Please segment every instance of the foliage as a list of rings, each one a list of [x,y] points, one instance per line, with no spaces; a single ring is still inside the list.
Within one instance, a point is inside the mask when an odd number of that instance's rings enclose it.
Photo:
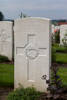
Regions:
[[[2,12],[0,10],[0,21],[4,20],[4,16]]]
[[[52,74],[51,72],[52,75],[51,76],[51,80],[49,85],[49,89],[51,92],[52,93],[57,93],[62,87],[62,81],[59,75],[58,74],[59,68],[58,67],[54,65],[51,69]]]
[[[1,55],[0,56],[0,63],[6,62],[10,62],[9,61],[8,57]]]
[[[51,59],[52,57],[51,61],[54,62],[56,61],[56,54],[55,56],[56,51],[53,47],[52,50],[52,54],[51,52],[52,56]]]
[[[60,43],[60,31],[57,31],[55,34],[55,41],[56,43]]]
[[[48,89],[52,95],[58,93],[61,89],[63,85],[62,84],[62,80],[61,80],[59,75],[58,74],[58,67],[54,65],[55,66],[51,67],[51,79],[49,80],[47,80],[47,75],[45,78],[45,74],[43,78],[43,79],[47,81],[46,82],[48,85]]]
[[[40,96],[40,92],[38,92],[33,88],[29,88],[23,89],[25,88],[21,87],[17,89],[9,94],[7,100],[37,100],[39,97]]]
[[[45,95],[46,97],[45,96],[43,100],[67,100],[66,96],[65,99],[62,99],[62,96],[61,95],[62,93],[65,93],[65,92],[67,93],[66,91],[67,91],[67,87],[66,86],[64,88],[63,82],[60,76],[58,75],[63,74],[61,75],[63,77],[63,81],[65,76],[64,76],[65,75],[64,73],[67,73],[66,71],[67,71],[67,68],[64,69],[64,68],[61,67],[57,67],[55,63],[54,66],[51,67],[51,79],[50,80],[47,80],[47,75],[46,78],[44,78],[45,79],[47,84],[48,84],[48,91],[51,91],[47,95]],[[59,70],[60,68],[61,70]],[[66,76],[67,77],[67,75]],[[63,70],[62,69],[63,69]],[[66,71],[65,70],[66,70]],[[64,75],[63,75],[64,74]],[[66,79],[67,80],[67,79]],[[67,84],[66,84],[67,85]],[[41,99],[40,99],[41,100]]]

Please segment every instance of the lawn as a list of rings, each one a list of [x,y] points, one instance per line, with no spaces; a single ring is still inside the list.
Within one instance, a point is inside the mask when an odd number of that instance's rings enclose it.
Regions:
[[[55,58],[56,62],[56,63],[60,63],[63,64],[67,63],[67,52],[66,54],[64,53],[55,53],[56,60]]]
[[[9,86],[13,87],[14,83],[14,66],[11,64],[0,64],[0,86]]]
[[[64,86],[67,86],[67,68],[61,67],[59,69],[58,75],[59,74],[62,80]]]
[[[52,59],[53,57],[52,61],[57,63],[66,64],[67,62],[67,48],[63,46],[58,46],[60,45],[56,44],[52,46]]]

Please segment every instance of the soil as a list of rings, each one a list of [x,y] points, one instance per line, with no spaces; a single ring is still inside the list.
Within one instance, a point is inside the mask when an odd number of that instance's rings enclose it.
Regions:
[[[0,64],[14,64],[14,62],[12,61],[8,61],[10,62],[0,62]]]
[[[13,91],[13,88],[7,87],[0,87],[0,100],[7,100],[7,97],[10,92]]]
[[[56,63],[52,63],[52,66],[63,67],[67,67],[67,64],[62,64]]]
[[[48,94],[49,95],[45,94],[42,94],[38,100],[67,100],[67,93],[61,93],[63,94],[58,94],[54,95]]]

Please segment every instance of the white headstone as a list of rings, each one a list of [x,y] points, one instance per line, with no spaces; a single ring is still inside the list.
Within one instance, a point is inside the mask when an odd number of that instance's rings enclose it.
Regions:
[[[62,41],[64,38],[65,34],[67,34],[67,25],[61,25],[60,28],[60,44],[63,45],[63,41]]]
[[[59,24],[58,26],[55,26],[55,30],[59,30],[60,28]]]
[[[52,33],[51,31],[52,35],[56,33],[54,32],[55,28],[55,25],[52,24]]]
[[[47,85],[45,80],[41,79],[44,77],[42,76],[46,76],[47,79],[49,79],[49,71],[51,64],[51,60],[50,62],[51,58],[50,59],[51,55],[50,48],[51,45],[50,40],[51,26],[50,21],[49,19],[41,18],[23,18],[25,19],[21,19],[15,20],[15,25],[14,29],[15,35],[14,33],[15,37],[15,87],[16,89],[19,85],[20,84],[24,86],[25,87],[30,87],[32,86],[36,88],[37,90],[42,91],[47,91],[47,89],[48,85]]]
[[[13,44],[12,39],[13,35],[12,37],[13,33],[12,26],[12,22],[6,21],[0,21],[0,55],[3,55],[8,57],[10,61],[11,59],[12,61],[12,46]]]

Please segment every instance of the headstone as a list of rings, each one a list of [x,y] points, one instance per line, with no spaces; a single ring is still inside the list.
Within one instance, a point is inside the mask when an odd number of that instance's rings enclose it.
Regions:
[[[12,37],[13,33],[12,26],[13,28],[12,22],[8,21],[0,21],[0,55],[3,55],[8,57],[10,61],[11,59],[12,61],[12,47],[13,43],[12,39],[13,35]]]
[[[53,36],[55,34],[54,29],[55,31],[55,25],[52,24],[52,28],[51,26],[52,30],[51,34],[52,33]]]
[[[60,28],[60,45],[63,45],[63,40],[65,36],[66,33],[67,35],[67,25],[61,25]]]
[[[56,27],[55,25],[55,30],[59,30],[60,28],[60,26],[58,24]]]
[[[50,21],[49,19],[41,18],[23,18],[25,19],[21,19],[15,20],[15,24],[14,29],[15,35],[14,33],[15,37],[15,88],[18,88],[20,83],[22,85],[26,88],[27,87],[33,87],[40,91],[47,91],[47,90],[48,84],[47,86],[46,80],[43,80],[44,77],[46,77],[48,81],[49,79],[49,72],[51,64],[51,51],[50,53],[51,45],[50,39],[51,33],[51,26]]]

